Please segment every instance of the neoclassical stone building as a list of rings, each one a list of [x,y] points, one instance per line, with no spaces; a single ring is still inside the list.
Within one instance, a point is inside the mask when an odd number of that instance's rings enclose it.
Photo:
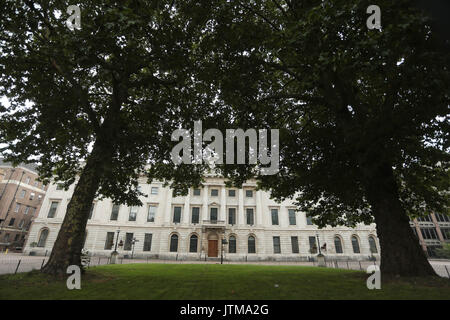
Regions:
[[[148,196],[142,197],[143,207],[128,207],[124,205],[114,205],[110,199],[94,201],[87,227],[87,233],[84,247],[93,255],[102,256],[109,256],[117,243],[120,256],[147,257],[151,258],[189,260],[217,260],[223,254],[225,260],[242,261],[268,260],[281,261],[303,261],[316,257],[320,246],[322,254],[331,259],[368,260],[372,255],[379,258],[379,245],[374,224],[370,225],[361,225],[354,229],[345,227],[319,229],[311,223],[304,213],[296,211],[292,201],[278,203],[270,199],[268,192],[256,191],[256,183],[250,180],[240,189],[225,187],[224,181],[221,177],[208,176],[202,188],[189,190],[189,195],[184,197],[172,197],[172,190],[157,182],[148,185],[143,178],[140,190]],[[50,184],[38,216],[33,223],[25,250],[26,254],[32,251],[38,255],[49,254],[60,228],[74,185],[66,192],[56,184]]]

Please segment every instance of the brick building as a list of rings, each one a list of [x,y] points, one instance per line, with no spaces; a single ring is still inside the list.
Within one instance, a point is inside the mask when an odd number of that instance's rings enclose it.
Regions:
[[[450,217],[446,215],[438,213],[432,213],[427,216],[415,219],[410,220],[410,224],[423,249],[429,257],[436,257],[436,248],[441,248],[443,243],[450,243]]]
[[[38,176],[34,166],[28,164],[24,164],[14,167],[9,163],[4,162],[0,159],[0,251],[8,250],[11,251],[21,251],[25,242],[32,223],[38,213],[47,188],[43,183],[37,180]]]

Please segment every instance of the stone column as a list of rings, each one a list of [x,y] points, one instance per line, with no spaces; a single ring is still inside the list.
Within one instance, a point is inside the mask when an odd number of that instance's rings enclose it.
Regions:
[[[220,205],[219,218],[218,220],[226,221],[226,190],[225,186],[222,186],[221,189],[221,196]]]
[[[170,224],[171,220],[172,212],[172,194],[171,189],[167,189],[166,192],[166,198],[164,212],[165,212],[164,217],[164,222],[166,225]]]
[[[244,193],[243,189],[239,189],[238,192],[238,198],[239,196],[238,203],[238,209],[236,213],[236,223],[238,226],[241,225],[245,225],[246,221],[245,218],[244,199]]]
[[[208,215],[208,195],[209,189],[207,185],[205,185],[203,189],[203,196],[202,198],[203,202],[202,209],[200,213],[200,223],[203,223],[203,220],[209,220]]]
[[[262,204],[262,200],[261,191],[256,191],[256,221],[255,226],[263,226],[264,224],[263,214],[262,210],[263,210]]]
[[[184,209],[184,211],[182,221],[183,224],[188,225],[190,222],[190,194],[189,192],[187,196],[185,196]]]

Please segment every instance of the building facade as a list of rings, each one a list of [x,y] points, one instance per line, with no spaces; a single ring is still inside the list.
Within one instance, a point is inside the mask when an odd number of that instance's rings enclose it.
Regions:
[[[436,248],[442,248],[443,243],[450,243],[450,216],[438,213],[432,213],[424,217],[418,218],[410,220],[410,224],[415,235],[417,237],[422,248],[426,253],[428,257],[436,257]]]
[[[47,187],[37,180],[38,176],[33,166],[24,164],[14,167],[10,164],[0,160],[0,251],[8,250],[11,251],[21,251],[27,238],[28,233],[33,220],[37,215],[45,195]]]
[[[376,235],[375,225],[361,225],[356,228],[343,227],[319,229],[311,223],[304,213],[296,211],[292,201],[276,202],[270,199],[269,193],[256,190],[256,182],[249,181],[240,189],[226,187],[223,178],[209,176],[200,189],[190,189],[188,196],[172,196],[172,190],[157,182],[146,184],[144,178],[140,185],[141,191],[148,196],[140,198],[144,206],[138,207],[128,207],[124,205],[116,205],[109,199],[94,201],[88,222],[84,248],[93,256],[109,256],[117,245],[120,256],[129,256],[149,258],[189,260],[218,260],[222,255],[225,260],[236,261],[256,261],[261,260],[284,261],[306,261],[316,256],[319,250],[329,258],[338,259],[366,260],[379,257],[379,244]],[[24,252],[39,255],[49,255],[60,228],[74,185],[66,192],[58,184],[50,184],[40,211],[32,226]]]

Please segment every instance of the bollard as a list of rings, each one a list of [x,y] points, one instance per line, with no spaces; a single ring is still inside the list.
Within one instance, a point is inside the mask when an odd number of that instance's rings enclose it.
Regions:
[[[15,273],[13,274],[16,274],[20,265],[21,261],[21,258],[18,262],[17,266],[15,270]]]
[[[359,261],[360,270],[362,271],[363,269],[362,268],[361,261]]]
[[[349,269],[349,261],[347,259],[347,269]]]
[[[445,268],[447,272],[448,277],[450,278],[450,273],[447,267],[447,265],[445,265]]]
[[[100,262],[101,258],[99,256],[98,261],[98,265],[100,265]]]
[[[123,257],[121,260],[121,265],[123,262]]]
[[[44,258],[41,265],[41,268],[42,270],[45,260]]]

